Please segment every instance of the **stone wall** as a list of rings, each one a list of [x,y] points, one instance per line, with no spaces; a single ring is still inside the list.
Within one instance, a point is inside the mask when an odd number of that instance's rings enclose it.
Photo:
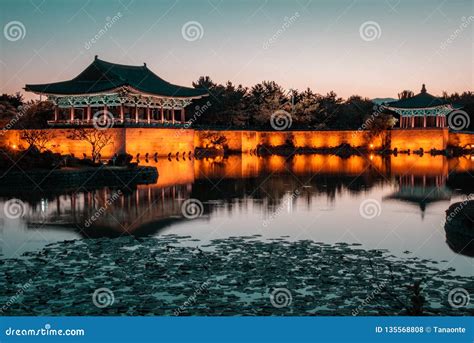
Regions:
[[[177,153],[181,154],[185,153],[194,152],[194,130],[190,129],[148,128],[126,128],[126,152],[134,156],[135,156],[139,153],[143,158],[147,152],[151,157],[156,153],[160,156],[167,156],[170,152],[173,156]]]
[[[156,128],[111,128],[106,131],[112,136],[111,143],[104,148],[101,152],[102,158],[109,158],[116,154],[126,152],[134,156],[139,153],[144,159],[146,152],[152,157],[156,152],[160,156],[166,156],[170,153],[174,155],[178,152],[187,154],[194,151],[194,130],[179,130]],[[78,157],[82,157],[84,152],[89,157],[91,154],[91,147],[89,143],[84,141],[73,140],[69,138],[73,129],[49,129],[54,138],[47,144],[47,148],[54,152],[65,154],[73,154]],[[29,144],[21,138],[20,130],[8,130],[1,132],[0,141],[0,145],[9,146],[13,148],[26,148]]]
[[[70,139],[72,131],[71,129],[47,129],[50,131],[53,138],[46,145],[48,149],[54,152],[64,154],[72,154],[77,157],[82,157],[84,153],[89,157],[91,154],[91,146],[88,142],[84,141]],[[113,128],[108,130],[108,132],[111,136],[111,143],[104,148],[101,152],[102,157],[109,158],[115,154],[125,151],[125,129],[121,128]],[[0,141],[0,145],[20,149],[28,147],[28,143],[21,138],[21,130],[7,130],[1,132]]]
[[[449,133],[448,144],[449,146],[453,146],[465,148],[474,145],[474,134],[472,133],[463,133],[451,132]]]
[[[396,148],[399,150],[406,150],[410,149],[411,151],[423,148],[424,151],[428,151],[432,149],[441,150],[445,149],[447,145],[449,132],[448,129],[441,129],[417,129],[401,130],[397,129],[391,131],[391,145],[392,149]]]
[[[174,155],[193,152],[195,147],[206,147],[209,143],[209,136],[224,136],[229,149],[237,152],[241,151],[245,153],[252,151],[260,144],[275,146],[283,145],[287,141],[291,141],[296,147],[313,148],[335,147],[341,144],[346,143],[354,147],[363,146],[369,146],[374,149],[381,147],[382,143],[382,136],[369,141],[365,132],[356,131],[229,131],[199,131],[191,129],[147,128],[113,128],[108,130],[112,137],[112,142],[104,148],[101,154],[103,158],[109,158],[116,153],[126,152],[134,156],[140,153],[140,158],[144,159],[147,152],[151,159],[156,152],[160,156]],[[464,147],[468,145],[474,144],[474,134],[458,133],[449,133],[447,129],[420,129],[400,130],[396,129],[386,133],[387,137],[390,137],[391,147],[400,150],[416,150],[422,148],[426,151],[433,149],[444,150],[447,145]],[[54,138],[47,146],[50,150],[63,154],[73,154],[81,158],[84,153],[90,157],[91,147],[89,143],[70,139],[71,129],[49,129],[54,134]],[[26,148],[28,144],[21,139],[19,130],[0,131],[0,146],[9,146],[13,148]]]
[[[206,130],[204,131],[195,131],[195,136],[194,143],[196,147],[205,147],[209,142],[207,138],[210,134],[216,137],[224,135],[227,139],[226,144],[230,150],[246,152],[256,149],[257,145],[279,146],[283,145],[287,142],[292,142],[296,147],[307,148],[319,148],[336,147],[344,143],[349,144],[354,147],[365,146],[372,144],[372,148],[379,148],[382,144],[381,136],[369,141],[367,138],[366,133],[354,130],[340,131],[214,131]]]

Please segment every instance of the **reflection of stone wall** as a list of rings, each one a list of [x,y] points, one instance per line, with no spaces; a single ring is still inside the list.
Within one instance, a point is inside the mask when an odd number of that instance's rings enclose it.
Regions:
[[[448,140],[448,129],[411,129],[407,130],[391,130],[391,143],[392,149],[396,148],[399,150],[417,150],[421,148],[425,151],[428,151],[432,149],[442,150],[446,148]]]

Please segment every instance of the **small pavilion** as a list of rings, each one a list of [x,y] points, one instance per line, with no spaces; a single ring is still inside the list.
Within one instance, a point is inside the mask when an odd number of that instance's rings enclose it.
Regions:
[[[75,78],[67,81],[45,84],[27,84],[24,89],[40,95],[45,95],[54,105],[54,119],[48,122],[51,126],[74,125],[91,125],[97,112],[106,113],[115,124],[145,125],[150,124],[177,124],[176,113],[180,113],[180,122],[185,123],[185,108],[191,101],[208,95],[205,90],[180,86],[169,83],[155,74],[144,64],[140,66],[131,66],[112,63],[101,60],[96,56],[93,62]]]
[[[420,93],[412,97],[383,104],[383,107],[399,114],[400,118],[399,122],[402,129],[417,128],[443,128],[447,127],[447,115],[455,109],[449,102],[442,98],[439,98],[427,93],[425,85],[424,83]]]

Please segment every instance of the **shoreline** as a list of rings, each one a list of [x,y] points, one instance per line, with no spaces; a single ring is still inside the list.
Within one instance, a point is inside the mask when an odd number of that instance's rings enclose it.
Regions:
[[[43,191],[47,192],[62,191],[69,189],[73,192],[76,192],[78,187],[86,189],[93,189],[105,187],[132,187],[138,184],[145,184],[156,183],[159,174],[157,168],[152,166],[117,167],[103,166],[98,167],[68,168],[50,170],[40,169],[33,169],[25,171],[8,170],[8,171],[0,170],[0,193],[5,196],[11,194],[15,195],[25,191],[29,192],[34,191]]]

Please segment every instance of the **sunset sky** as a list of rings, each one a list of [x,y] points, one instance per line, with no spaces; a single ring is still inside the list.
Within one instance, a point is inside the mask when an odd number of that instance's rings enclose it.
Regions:
[[[440,95],[442,91],[459,92],[473,89],[473,54],[474,10],[472,0],[415,0],[257,1],[180,1],[124,0],[120,1],[1,0],[0,18],[3,31],[0,40],[0,59],[1,93],[12,93],[22,90],[26,83],[47,83],[71,79],[91,63],[95,55],[104,60],[117,63],[139,65],[146,61],[149,68],[168,81],[187,86],[201,75],[208,75],[216,82],[224,83],[228,80],[248,86],[266,80],[275,80],[285,88],[304,89],[308,87],[321,94],[333,90],[342,97],[357,94],[371,98],[380,97],[396,97],[401,90],[408,89],[418,92],[424,82],[431,94]],[[20,37],[14,36],[11,22],[20,22]],[[100,34],[109,21],[109,28]],[[27,93],[27,100],[36,96]],[[189,34],[184,30],[190,26]]]

